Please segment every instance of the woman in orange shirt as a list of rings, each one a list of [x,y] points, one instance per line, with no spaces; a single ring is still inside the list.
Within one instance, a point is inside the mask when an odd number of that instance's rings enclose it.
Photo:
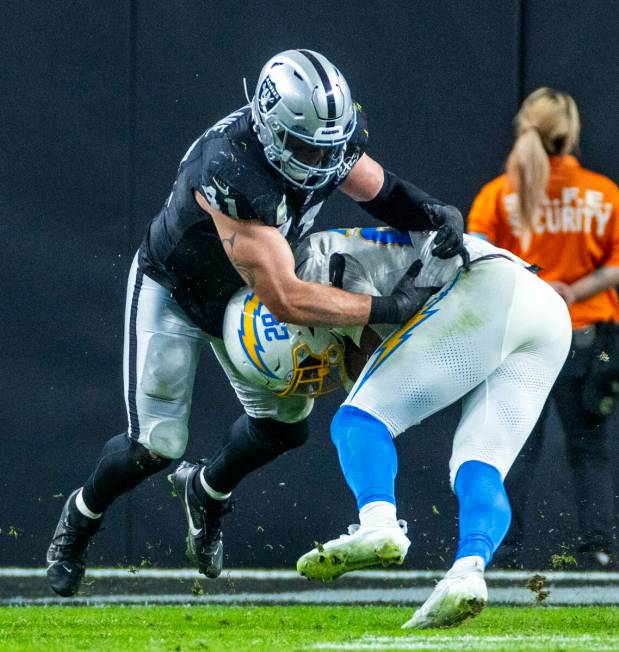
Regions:
[[[578,551],[581,565],[607,568],[612,565],[613,485],[609,457],[606,418],[610,402],[599,404],[600,393],[596,385],[600,364],[617,345],[614,326],[619,320],[619,303],[615,287],[619,282],[619,189],[609,178],[583,168],[572,154],[579,141],[580,121],[577,106],[569,94],[541,87],[527,97],[516,117],[516,140],[507,161],[507,172],[487,184],[475,199],[468,218],[468,231],[514,253],[541,268],[540,276],[552,285],[569,306],[573,329],[572,351],[552,393],[565,434],[568,462],[573,471],[580,531]],[[541,433],[547,413],[546,408],[508,480],[514,505],[513,527],[506,545],[506,559],[519,566],[523,518],[531,475],[540,455],[542,440]]]

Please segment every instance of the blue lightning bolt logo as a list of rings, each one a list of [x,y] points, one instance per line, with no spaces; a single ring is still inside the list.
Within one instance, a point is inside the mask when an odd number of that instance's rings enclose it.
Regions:
[[[378,347],[374,353],[369,367],[362,378],[359,382],[351,399],[353,398],[360,389],[381,365],[406,341],[410,338],[413,332],[417,327],[428,319],[440,309],[435,307],[451,290],[457,282],[460,276],[459,272],[450,285],[446,288],[432,301],[422,310],[416,314],[400,328],[393,333],[382,345]]]
[[[264,349],[260,341],[256,325],[256,319],[260,315],[263,305],[255,293],[252,292],[246,297],[241,314],[240,325],[238,333],[241,345],[248,359],[255,368],[262,373],[272,378],[278,378],[268,369],[260,353],[264,353]]]

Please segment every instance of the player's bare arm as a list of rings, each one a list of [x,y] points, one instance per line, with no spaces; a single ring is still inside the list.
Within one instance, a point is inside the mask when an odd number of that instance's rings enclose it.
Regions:
[[[380,164],[364,153],[352,168],[347,177],[340,186],[341,190],[358,203],[368,212],[378,219],[397,229],[406,231],[437,230],[433,254],[441,258],[449,258],[460,254],[468,262],[466,251],[463,245],[464,220],[460,212],[456,207],[447,205],[429,195],[409,182],[400,178],[395,174],[383,168]]]
[[[389,297],[373,297],[369,295],[351,293],[335,288],[300,280],[294,273],[294,256],[287,242],[275,228],[266,226],[257,220],[237,221],[212,208],[197,192],[196,200],[212,217],[227,255],[244,280],[253,287],[260,298],[280,321],[313,326],[346,326],[373,323],[398,323],[411,317],[428,298],[425,289],[414,288],[414,280],[422,267],[417,260]]]
[[[209,206],[197,192],[196,200],[213,218],[225,250],[230,260],[246,283],[251,286],[279,320],[304,325],[324,326],[366,324],[370,316],[371,299],[369,295],[355,294],[317,284],[301,281],[294,273],[294,258],[289,245],[277,230],[254,220],[240,222],[229,217]]]
[[[351,170],[347,177],[339,188],[352,199],[357,202],[367,202],[376,198],[384,184],[385,176],[383,167],[377,162],[366,154],[363,154],[359,160]]]

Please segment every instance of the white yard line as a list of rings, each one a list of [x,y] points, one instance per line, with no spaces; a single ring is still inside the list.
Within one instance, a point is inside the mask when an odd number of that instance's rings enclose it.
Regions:
[[[431,591],[430,587],[411,587],[407,588],[326,589],[320,588],[310,590],[282,592],[269,592],[207,593],[197,597],[189,591],[182,593],[94,595],[71,598],[48,597],[30,598],[17,596],[0,599],[2,605],[97,604],[271,604],[396,604],[418,606],[427,598]],[[619,605],[619,589],[611,590],[602,586],[594,587],[578,587],[578,591],[571,587],[558,587],[552,590],[544,604],[551,606],[570,605]],[[529,590],[515,587],[490,587],[489,592],[489,601],[492,606],[505,604],[529,606],[534,606],[534,596]]]
[[[58,598],[49,593],[44,582],[45,568],[0,568],[0,581],[4,578],[3,593],[11,597],[0,598],[0,605],[29,604],[210,604],[396,604],[419,605],[427,598],[441,573],[433,571],[374,570],[354,573],[329,586],[304,581],[292,570],[231,569],[224,572],[219,582],[206,580],[193,569],[162,569],[154,568],[138,569],[132,573],[126,568],[96,568],[87,570],[87,578],[114,581],[114,595],[79,596],[71,599]],[[619,573],[590,572],[555,572],[545,573],[550,593],[544,604],[553,606],[566,605],[619,605]],[[491,571],[486,576],[488,581],[490,605],[506,604],[532,606],[535,602],[535,595],[526,588],[526,582],[535,572]],[[189,588],[181,587],[177,580],[203,580],[204,596],[194,596]],[[234,580],[246,581],[235,590]],[[16,580],[33,580],[20,583]]]
[[[372,637],[366,637],[352,641],[340,643],[331,643],[327,642],[314,644],[310,649],[329,650],[489,650],[494,649],[498,646],[509,646],[509,650],[530,649],[546,650],[550,647],[570,647],[577,646],[592,652],[613,651],[619,649],[619,637],[607,638],[589,635],[579,636],[575,635],[559,636],[545,635],[533,636],[518,636],[514,635],[492,636],[457,635],[453,636],[435,636]]]
[[[619,582],[619,572],[537,571],[518,571],[490,570],[485,575],[489,582],[527,581],[535,573],[544,575],[550,583],[572,583],[605,584]],[[351,573],[346,576],[352,578],[387,580],[425,580],[440,579],[444,571],[392,570],[369,570]],[[295,570],[247,569],[231,569],[223,571],[222,578],[265,580],[302,580]],[[148,579],[192,579],[202,577],[193,569],[182,568],[176,569],[136,568],[133,576]],[[0,569],[0,577],[27,578],[44,577],[45,568],[29,568],[5,567]],[[125,578],[132,573],[127,566],[123,568],[89,568],[87,572],[91,578]]]

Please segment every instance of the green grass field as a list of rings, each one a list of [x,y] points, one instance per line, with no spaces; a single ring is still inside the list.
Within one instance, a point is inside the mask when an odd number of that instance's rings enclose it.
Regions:
[[[8,607],[0,608],[0,650],[91,651],[159,650],[172,651],[204,650],[241,652],[247,650],[275,652],[297,650],[493,650],[595,651],[619,649],[619,608],[609,607],[553,608],[518,608],[500,607],[487,609],[478,618],[453,629],[411,633],[398,629],[411,613],[411,609],[395,607],[319,607],[299,606],[281,607],[221,606],[161,607]]]

